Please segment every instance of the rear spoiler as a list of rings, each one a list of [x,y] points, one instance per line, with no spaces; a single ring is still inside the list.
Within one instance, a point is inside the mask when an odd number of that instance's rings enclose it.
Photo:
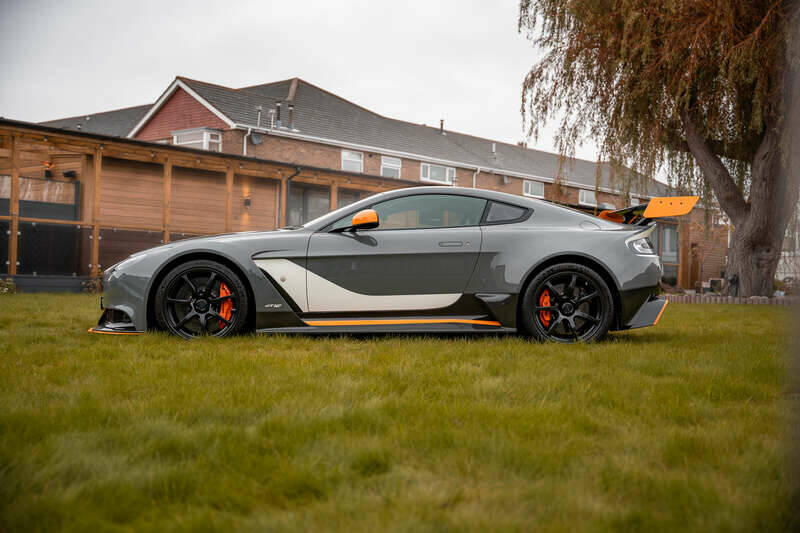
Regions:
[[[609,221],[627,224],[640,225],[646,224],[650,219],[664,217],[670,217],[681,216],[689,213],[697,202],[699,198],[698,196],[685,196],[681,197],[657,197],[653,198],[646,204],[637,205],[614,211],[609,210],[605,210],[599,213],[598,217]]]

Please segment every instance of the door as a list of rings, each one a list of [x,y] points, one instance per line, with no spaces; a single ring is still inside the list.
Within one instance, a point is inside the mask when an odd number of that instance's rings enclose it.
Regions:
[[[485,199],[449,194],[414,194],[377,203],[372,207],[379,215],[379,226],[371,230],[315,233],[310,239],[307,262],[307,291],[309,312],[344,312],[418,311],[448,307],[459,299],[471,276],[480,252],[481,232],[479,225],[486,203]],[[349,216],[333,225],[333,229],[349,225]]]

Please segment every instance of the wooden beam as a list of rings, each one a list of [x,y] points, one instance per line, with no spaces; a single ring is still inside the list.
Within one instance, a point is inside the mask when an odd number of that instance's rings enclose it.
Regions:
[[[282,178],[280,184],[280,216],[279,227],[285,227],[287,224],[287,178]]]
[[[19,156],[20,152],[18,135],[14,134],[12,138],[11,159],[11,181],[10,204],[10,213],[11,217],[10,226],[8,258],[9,262],[8,267],[8,275],[16,275],[17,271],[18,253],[19,215]]]
[[[169,242],[170,236],[171,197],[172,173],[172,162],[168,157],[163,165],[163,188],[162,211],[163,237],[163,242],[165,243]]]
[[[330,211],[337,209],[338,203],[338,181],[332,181],[330,188]]]
[[[229,165],[226,171],[226,193],[225,216],[225,232],[232,232],[232,215],[234,174],[234,168]]]
[[[92,170],[93,176],[93,194],[92,217],[93,226],[91,252],[91,276],[96,278],[99,274],[99,242],[100,238],[99,231],[100,197],[102,169],[103,147],[102,146],[95,148],[93,159],[93,166]]]

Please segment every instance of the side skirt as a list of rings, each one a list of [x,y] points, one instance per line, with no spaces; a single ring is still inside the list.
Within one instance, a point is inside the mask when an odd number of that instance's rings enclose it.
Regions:
[[[488,319],[484,316],[470,316],[428,317],[381,317],[357,318],[351,317],[333,318],[303,318],[305,326],[258,329],[257,333],[292,333],[315,334],[342,333],[479,333],[516,332],[514,328],[503,327],[500,322]]]

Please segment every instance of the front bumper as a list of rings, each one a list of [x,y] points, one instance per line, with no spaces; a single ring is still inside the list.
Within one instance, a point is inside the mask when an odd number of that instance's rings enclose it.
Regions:
[[[106,308],[100,318],[96,326],[87,330],[91,333],[119,335],[140,335],[146,332],[137,330],[127,314],[119,310]]]

